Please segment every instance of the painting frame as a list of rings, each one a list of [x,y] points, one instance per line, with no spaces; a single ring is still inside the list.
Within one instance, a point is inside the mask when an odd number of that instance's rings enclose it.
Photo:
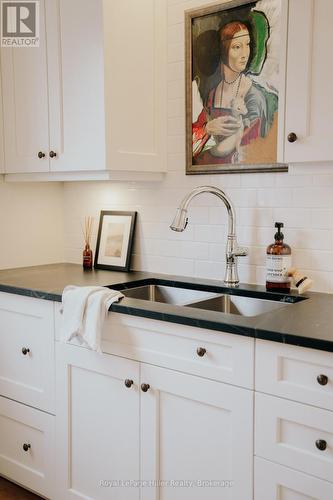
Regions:
[[[100,216],[95,256],[94,264],[94,268],[113,271],[123,271],[128,272],[130,271],[132,251],[134,239],[135,228],[137,216],[137,212],[133,211],[108,211],[104,210],[100,212]]]
[[[276,162],[252,163],[214,163],[197,165],[193,163],[194,158],[193,151],[193,104],[192,100],[193,94],[193,36],[192,32],[194,20],[206,16],[213,14],[219,14],[232,9],[256,5],[258,0],[224,0],[197,8],[185,11],[185,121],[186,161],[186,175],[206,174],[247,173],[270,172],[284,172],[288,171],[288,165],[284,163],[283,159],[284,153],[284,117],[285,95],[286,56],[287,40],[288,10],[288,0],[281,0],[280,25],[280,45],[279,68],[278,107],[277,146]]]

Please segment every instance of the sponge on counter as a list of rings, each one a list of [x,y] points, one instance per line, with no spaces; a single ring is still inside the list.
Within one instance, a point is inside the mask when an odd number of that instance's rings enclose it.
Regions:
[[[294,285],[298,290],[298,294],[302,294],[309,290],[313,283],[313,281],[298,270],[296,268],[293,268],[289,269],[288,274],[292,279]]]

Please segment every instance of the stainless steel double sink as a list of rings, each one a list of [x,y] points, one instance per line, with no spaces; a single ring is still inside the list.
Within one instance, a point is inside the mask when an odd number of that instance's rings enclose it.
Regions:
[[[296,296],[287,296],[289,301],[286,301],[285,296],[277,294],[274,298],[264,298],[251,296],[250,292],[237,289],[237,291],[232,293],[221,293],[182,287],[157,284],[147,284],[131,288],[121,289],[122,293],[127,297],[142,300],[163,303],[212,311],[251,317],[279,309],[283,307],[288,307],[293,303],[303,299]]]

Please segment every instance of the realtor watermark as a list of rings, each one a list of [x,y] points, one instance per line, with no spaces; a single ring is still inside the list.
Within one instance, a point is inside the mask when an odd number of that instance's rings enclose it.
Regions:
[[[133,480],[129,479],[115,480],[110,480],[104,479],[99,482],[100,487],[107,488],[163,488],[167,487],[172,488],[232,488],[234,484],[233,480],[213,479],[200,479],[196,480],[186,479],[157,480]]]
[[[39,47],[40,37],[39,0],[14,1],[12,0],[1,0],[1,47],[22,48]]]

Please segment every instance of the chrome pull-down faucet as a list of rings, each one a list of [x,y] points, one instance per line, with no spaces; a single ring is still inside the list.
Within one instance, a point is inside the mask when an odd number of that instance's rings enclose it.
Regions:
[[[187,213],[188,205],[194,197],[202,193],[210,193],[215,195],[223,201],[228,213],[228,229],[226,249],[226,268],[224,281],[227,286],[237,286],[239,283],[237,264],[237,257],[248,255],[248,249],[238,247],[235,227],[236,223],[235,212],[232,202],[223,191],[218,188],[211,186],[200,186],[195,188],[184,198],[179,207],[170,228],[175,231],[182,232],[186,228],[188,221]]]

